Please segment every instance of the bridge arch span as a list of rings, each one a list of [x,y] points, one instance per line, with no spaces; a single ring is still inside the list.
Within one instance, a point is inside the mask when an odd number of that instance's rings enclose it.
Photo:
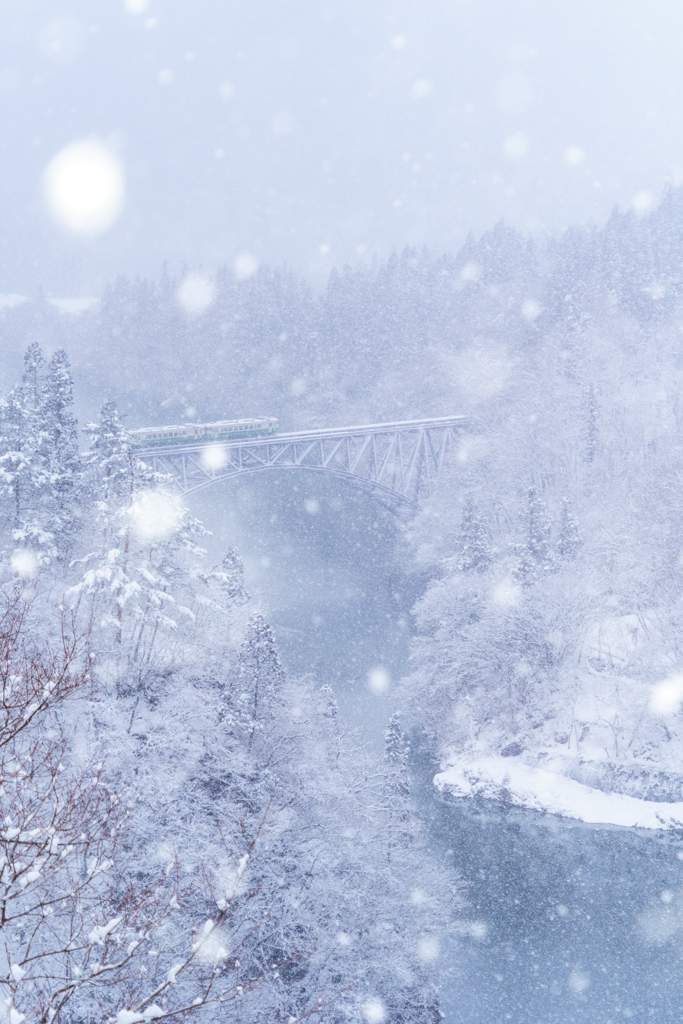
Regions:
[[[174,487],[183,495],[199,492],[217,483],[248,474],[278,469],[297,469],[332,475],[364,490],[401,518],[406,518],[416,511],[422,501],[432,494],[442,475],[449,456],[467,422],[462,415],[441,418],[315,430],[223,443],[200,443],[161,449],[139,448],[136,455],[157,471],[169,476]]]
[[[402,519],[410,518],[418,509],[418,504],[396,493],[389,488],[381,484],[363,480],[356,474],[312,466],[288,465],[275,466],[278,470],[295,470],[332,476],[345,482],[371,496],[382,504],[390,511]],[[221,473],[213,476],[184,491],[184,495],[190,495],[204,490],[215,484],[231,480],[242,476],[265,472],[274,468],[261,466]]]

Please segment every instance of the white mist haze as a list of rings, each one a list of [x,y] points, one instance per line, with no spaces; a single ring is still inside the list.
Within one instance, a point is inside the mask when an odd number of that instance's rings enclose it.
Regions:
[[[549,4],[541,2],[360,2],[220,4],[213,0],[66,1],[4,4],[0,39],[1,213],[4,226],[0,282],[3,293],[32,293],[38,283],[54,294],[97,294],[115,273],[156,275],[165,259],[178,273],[184,265],[212,270],[248,257],[251,265],[283,263],[321,284],[331,268],[413,245],[454,252],[471,230],[477,236],[501,218],[525,232],[554,232],[572,223],[603,222],[615,204],[644,213],[656,203],[667,179],[679,181],[683,160],[680,126],[683,73],[679,52],[683,10],[669,2]],[[92,139],[107,147],[125,167],[127,195],[122,217],[99,239],[74,239],[50,219],[40,185],[47,165],[65,146]]]
[[[360,0],[10,0],[0,7],[0,812],[0,897],[11,918],[0,931],[0,981],[7,1020],[143,1022],[153,1020],[351,1024],[596,1024],[681,1021],[683,905],[683,271],[683,8],[661,2]]]

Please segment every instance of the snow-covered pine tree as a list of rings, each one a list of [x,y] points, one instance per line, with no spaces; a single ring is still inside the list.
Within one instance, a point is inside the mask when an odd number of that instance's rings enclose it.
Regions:
[[[566,563],[575,559],[581,547],[581,539],[578,524],[573,512],[570,500],[566,496],[562,501],[562,506],[557,549],[558,556],[561,562]]]
[[[584,386],[582,403],[583,409],[584,431],[582,458],[588,465],[593,463],[598,453],[599,438],[598,423],[598,408],[597,389],[595,383]]]
[[[28,347],[24,357],[24,370],[22,378],[22,387],[26,408],[32,412],[37,418],[40,414],[42,404],[41,397],[41,370],[45,364],[45,359],[38,343],[34,341]]]
[[[76,542],[83,502],[77,422],[73,414],[73,381],[68,357],[63,349],[58,349],[51,359],[42,383],[41,396],[41,415],[44,445],[43,456],[49,476],[49,493],[50,515],[56,538],[58,555],[67,560]]]
[[[132,497],[139,484],[149,482],[151,478],[149,469],[135,457],[133,442],[121,419],[116,405],[112,400],[102,406],[98,421],[87,424],[83,431],[89,439],[89,451],[86,462],[92,473],[91,482],[95,500],[116,507]]]
[[[274,716],[276,704],[281,697],[285,676],[271,628],[259,612],[255,612],[248,622],[243,642],[238,657],[236,682],[239,689],[240,727],[248,738],[247,745],[251,749],[256,731],[264,729]]]
[[[252,612],[249,596],[244,587],[244,568],[238,550],[232,546],[220,564],[208,570],[200,569],[194,575],[192,586],[192,608],[194,616],[192,631],[200,639],[202,650],[202,663],[212,679],[223,678],[228,664],[243,640],[247,623]],[[209,672],[209,665],[212,659],[214,668]]]
[[[60,476],[55,483],[58,489],[63,482],[63,476],[70,470],[74,475],[78,471],[80,462],[79,454],[77,420],[71,411],[74,403],[73,388],[74,384],[68,357],[64,349],[58,349],[49,362],[42,389],[42,406],[44,426],[48,434],[50,444],[49,453],[52,469]],[[66,483],[67,488],[73,481],[68,479]]]
[[[246,591],[244,579],[245,575],[243,562],[236,547],[231,546],[223,559],[222,564],[223,583],[227,597],[231,601],[242,603],[246,602],[249,596]]]
[[[552,561],[552,555],[550,543],[552,524],[545,502],[541,499],[535,487],[530,487],[528,494],[528,550],[533,560],[542,571],[548,571]]]
[[[384,788],[389,808],[395,803],[407,810],[407,803],[410,793],[410,785],[408,771],[410,748],[409,740],[403,732],[401,727],[399,714],[394,712],[389,721],[385,735],[385,749],[383,762],[384,768]]]
[[[455,524],[450,542],[451,555],[440,560],[440,575],[432,581],[414,610],[423,634],[413,642],[411,674],[401,687],[403,693],[401,708],[412,728],[424,729],[434,744],[443,733],[443,722],[458,723],[456,730],[459,743],[470,739],[470,717],[466,707],[477,684],[477,670],[468,655],[468,638],[477,632],[479,623],[490,613],[490,596],[507,570],[494,545],[487,518],[475,501],[472,493],[468,491],[463,502],[459,525]]]
[[[134,800],[138,859],[157,864],[177,849],[182,871],[190,876],[209,871],[217,892],[235,882],[237,868],[248,854],[248,862],[237,884],[235,925],[229,923],[229,936],[246,976],[268,975],[255,1003],[245,1000],[245,1015],[282,1022],[329,1010],[328,1001],[340,987],[331,987],[324,948],[311,959],[321,935],[317,920],[321,897],[314,868],[321,855],[320,836],[312,822],[306,791],[310,766],[302,762],[302,721],[297,718],[296,688],[285,696],[281,689],[287,685],[271,632],[262,616],[255,614],[247,625],[243,644],[236,655],[225,636],[222,665],[209,644],[205,656],[200,643],[192,663],[176,663],[153,695],[142,695],[134,710],[132,733],[144,737],[144,756],[137,758],[135,777],[129,776],[129,790]],[[243,928],[238,914],[248,899],[249,905]],[[120,747],[131,748],[131,737],[121,736]],[[307,848],[311,835],[316,841],[314,852]]]
[[[528,490],[524,541],[519,547],[520,560],[518,574],[521,582],[526,586],[530,586],[546,575],[554,571],[556,567],[551,541],[552,529],[552,521],[545,502],[540,496],[536,487],[531,485]]]
[[[117,689],[135,690],[183,656],[183,645],[192,647],[192,634],[178,629],[184,623],[193,624],[194,581],[204,553],[194,540],[205,531],[167,487],[167,478],[155,473],[136,456],[134,445],[119,416],[114,402],[104,405],[99,422],[85,427],[92,442],[87,464],[93,503],[85,541],[85,552],[73,565],[80,570],[80,579],[70,588],[69,599],[92,632],[93,640],[114,673]]]
[[[331,687],[325,683],[318,691],[319,705],[319,712],[323,719],[335,724],[338,722],[339,714],[338,705]]]
[[[57,554],[50,497],[50,483],[49,466],[45,458],[46,433],[43,418],[40,371],[45,361],[36,342],[29,346],[24,359],[24,372],[21,385],[13,388],[0,406],[0,484],[2,488],[5,548],[5,572],[15,572],[22,576],[35,576],[40,566],[49,563]]]
[[[463,508],[460,534],[458,542],[459,552],[456,563],[457,571],[462,573],[485,572],[491,565],[493,558],[489,533],[484,523],[483,518],[470,492],[466,498]]]

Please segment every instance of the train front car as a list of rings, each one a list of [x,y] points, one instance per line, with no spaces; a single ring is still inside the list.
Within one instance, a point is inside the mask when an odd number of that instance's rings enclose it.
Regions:
[[[263,417],[248,419],[219,421],[206,424],[188,424],[149,428],[142,428],[130,431],[131,438],[140,447],[166,447],[207,442],[240,440],[250,437],[267,436],[277,432],[279,424],[277,419]]]

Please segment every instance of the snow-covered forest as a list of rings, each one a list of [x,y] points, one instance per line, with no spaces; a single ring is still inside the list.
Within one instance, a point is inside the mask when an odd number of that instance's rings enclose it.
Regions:
[[[247,281],[219,272],[214,300],[199,312],[182,308],[182,280],[116,281],[97,307],[73,317],[40,298],[4,310],[0,330],[16,379],[0,405],[3,608],[3,889],[10,1019],[138,1021],[192,1013],[229,1020],[438,1021],[441,989],[457,962],[457,941],[486,935],[468,913],[466,889],[452,863],[432,846],[411,793],[410,741],[442,771],[436,782],[459,797],[477,795],[590,820],[657,828],[676,823],[683,797],[680,763],[681,551],[680,459],[683,197],[671,188],[654,214],[641,218],[616,212],[603,230],[573,231],[542,247],[501,225],[452,257],[406,251],[372,267],[335,274],[319,297],[289,272],[265,269]],[[465,412],[469,422],[440,487],[403,533],[400,546],[421,582],[410,665],[387,701],[386,752],[377,760],[359,746],[326,679],[298,678],[283,664],[264,612],[247,592],[240,553],[231,546],[217,565],[206,557],[206,529],[138,455],[127,428],[186,419],[209,421],[228,408],[238,415],[264,409],[288,429]],[[74,415],[74,392],[83,408],[101,398],[99,414],[79,426]]]
[[[53,0],[0,6],[0,1024],[606,1024],[681,1021],[683,911],[683,153],[680,140],[683,9],[662,0],[576,0],[570,5],[494,0],[252,0]]]
[[[201,543],[204,529],[138,457],[113,402],[105,403],[97,421],[86,425],[88,453],[80,459],[69,362],[61,348],[47,362],[35,341],[27,348],[23,377],[2,403],[2,506],[4,546],[3,753],[3,905],[11,909],[6,986],[16,1022],[25,1013],[38,1020],[116,1017],[120,1024],[224,1007],[232,1019],[439,1019],[439,947],[457,925],[461,886],[430,855],[410,803],[407,742],[397,715],[388,723],[385,756],[375,762],[360,751],[340,720],[333,692],[318,680],[292,678],[284,670],[270,629],[244,588],[242,563],[234,547],[217,566],[208,564]]]

